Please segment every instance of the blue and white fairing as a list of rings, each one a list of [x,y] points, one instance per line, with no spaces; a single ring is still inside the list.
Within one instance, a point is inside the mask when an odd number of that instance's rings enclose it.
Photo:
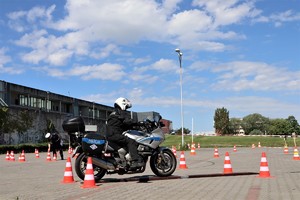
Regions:
[[[145,133],[141,131],[134,130],[130,130],[124,133],[124,135],[132,139],[133,139],[140,144],[151,147],[151,148],[155,149],[165,140],[165,136],[160,128],[156,128],[150,133]]]

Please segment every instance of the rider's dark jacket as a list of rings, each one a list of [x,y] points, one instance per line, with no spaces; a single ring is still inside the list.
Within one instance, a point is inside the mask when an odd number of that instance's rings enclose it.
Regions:
[[[109,115],[109,117],[107,121],[107,127],[106,136],[107,140],[112,142],[115,143],[121,147],[126,147],[126,145],[130,153],[132,160],[137,160],[139,159],[137,151],[137,144],[134,140],[123,135],[122,134],[123,132],[132,128],[134,124],[130,118],[126,116],[126,111],[120,110],[122,109],[115,108],[113,112]]]

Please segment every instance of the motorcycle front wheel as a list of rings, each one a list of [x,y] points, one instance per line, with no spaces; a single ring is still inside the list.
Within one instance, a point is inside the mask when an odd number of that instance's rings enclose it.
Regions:
[[[87,157],[84,153],[80,153],[82,154],[79,154],[75,161],[75,170],[77,175],[80,179],[84,180],[85,174],[87,163],[88,155]],[[102,179],[105,174],[106,174],[107,170],[97,166],[93,164],[94,176],[95,182],[96,182]]]
[[[151,156],[150,161],[150,165],[151,169],[155,175],[162,177],[164,177],[172,175],[176,168],[177,162],[176,157],[175,157],[173,152],[169,149],[165,149],[161,152],[163,153],[158,153]],[[163,158],[162,156],[161,154],[163,154]]]

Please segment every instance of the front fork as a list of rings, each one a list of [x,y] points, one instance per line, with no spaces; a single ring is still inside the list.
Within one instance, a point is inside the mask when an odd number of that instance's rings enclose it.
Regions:
[[[170,151],[170,149],[166,147],[159,147],[158,151],[155,153],[159,154],[160,159],[161,158],[160,162],[163,161],[163,163],[166,163],[167,161],[165,156],[163,152],[166,151]]]

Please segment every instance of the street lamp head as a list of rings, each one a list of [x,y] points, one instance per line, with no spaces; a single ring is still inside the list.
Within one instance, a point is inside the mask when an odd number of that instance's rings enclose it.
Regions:
[[[175,52],[180,53],[180,49],[176,48],[178,49],[175,49]]]

